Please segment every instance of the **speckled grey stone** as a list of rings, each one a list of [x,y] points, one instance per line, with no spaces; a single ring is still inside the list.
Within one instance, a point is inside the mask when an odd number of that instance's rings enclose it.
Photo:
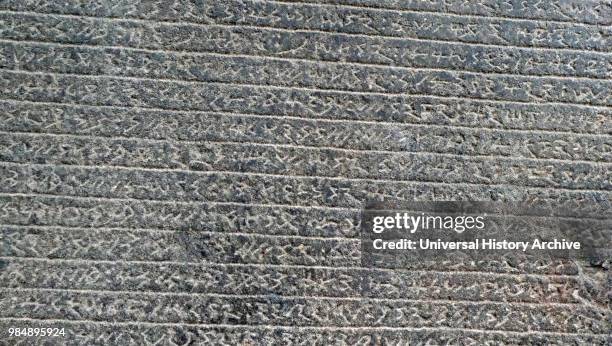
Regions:
[[[141,345],[223,345],[552,344],[610,345],[611,259],[591,261],[446,260],[363,268],[360,242],[361,210],[368,202],[454,200],[532,201],[573,206],[564,218],[610,218],[612,189],[612,8],[610,0],[582,1],[335,0],[225,1],[173,0],[67,1],[9,0],[0,3],[0,345]],[[65,328],[64,337],[8,336],[10,327]]]

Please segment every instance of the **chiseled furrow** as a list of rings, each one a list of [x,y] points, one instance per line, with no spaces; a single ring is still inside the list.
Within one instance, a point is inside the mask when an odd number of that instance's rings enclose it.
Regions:
[[[331,237],[359,238],[360,217],[357,210],[258,205],[236,205],[210,202],[194,203],[175,201],[142,201],[51,196],[17,196],[1,194],[0,215],[2,222],[20,227],[35,225],[42,227],[50,227],[61,226],[71,228],[146,228],[170,231],[181,230],[190,230],[208,232],[230,233],[241,232],[272,236]],[[478,262],[478,267],[483,270],[514,272],[518,270],[537,273],[575,274],[575,268],[562,266],[552,263],[497,263],[487,267]],[[462,263],[458,268],[458,263],[445,263],[446,267],[473,270],[475,263]],[[598,225],[595,220],[590,220],[588,225]]]
[[[261,115],[241,113],[216,113],[196,111],[183,111],[110,106],[105,107],[7,100],[0,100],[3,111],[0,115],[0,131],[40,132],[111,137],[134,137],[154,139],[193,140],[208,141],[233,140],[237,142],[258,141],[272,143],[317,146],[336,146],[352,149],[404,150],[407,139],[404,133],[422,138],[425,133],[433,135],[444,131],[445,140],[451,140],[446,150],[451,150],[467,138],[490,136],[492,141],[499,137],[514,138],[530,147],[527,151],[518,143],[512,143],[512,150],[500,151],[507,146],[501,143],[495,147],[501,155],[519,155],[530,158],[586,159],[596,154],[590,152],[602,144],[596,139],[608,141],[608,137],[600,136],[612,134],[612,113],[604,109],[567,107],[549,107],[525,105],[516,105],[516,110],[494,104],[481,104],[457,101],[454,105],[449,101],[437,100],[438,105],[434,106],[433,99],[424,98],[409,98],[414,107],[403,117],[395,117],[389,122],[371,117],[364,120],[323,118],[312,115],[299,118],[286,115]],[[492,153],[490,148],[478,153],[484,155]],[[574,145],[559,145],[564,139]],[[348,125],[352,131],[345,131]]]
[[[196,340],[204,344],[227,345],[232,346],[241,344],[250,345],[261,344],[282,346],[294,344],[322,345],[393,344],[416,344],[420,343],[437,345],[446,344],[508,344],[519,345],[542,344],[573,344],[604,345],[611,342],[611,337],[603,335],[544,333],[532,332],[503,332],[482,330],[435,328],[430,329],[392,328],[343,328],[331,327],[325,328],[307,327],[257,326],[201,325],[138,323],[112,323],[88,321],[53,320],[26,320],[24,319],[0,319],[0,327],[6,330],[15,325],[33,328],[64,328],[66,338],[56,339],[25,337],[8,337],[4,339],[12,345],[46,345],[52,341],[59,341],[66,345],[108,345],[109,342],[115,344],[163,344],[182,345]]]
[[[277,28],[291,30],[311,30],[349,34],[396,37],[484,44],[529,47],[561,48],[606,51],[610,51],[611,44],[610,33],[612,28],[605,26],[580,25],[569,23],[522,21],[494,18],[452,16],[434,13],[402,12],[377,9],[335,6],[332,11],[325,7],[304,3],[295,3],[289,4],[271,1],[228,0],[222,3],[213,2],[201,3],[196,6],[183,2],[171,4],[172,10],[167,10],[168,4],[150,3],[142,4],[147,8],[129,12],[120,7],[109,15],[124,18],[137,18],[158,21],[185,22],[204,24],[241,25]],[[101,16],[85,6],[75,6],[78,1],[64,2],[56,11],[60,13],[76,13],[86,16]],[[30,10],[39,11],[35,6],[28,6]],[[9,3],[4,8],[15,9]]]
[[[437,142],[427,142],[427,146],[434,151],[462,154],[495,155],[540,159],[551,159],[611,161],[599,152],[610,153],[609,137],[602,134],[612,134],[612,114],[604,110],[576,108],[576,113],[555,117],[547,109],[531,110],[517,105],[516,111],[496,109],[496,117],[486,116],[494,111],[489,105],[481,105],[477,108],[461,104],[465,112],[456,117],[452,116],[443,117],[439,110],[424,104],[414,108],[419,111],[396,122],[382,122],[326,119],[303,119],[294,117],[232,113],[189,112],[168,110],[116,107],[95,107],[76,105],[0,100],[0,131],[11,132],[24,132],[111,137],[132,137],[159,140],[200,141],[227,141],[331,147],[361,150],[386,150],[393,151],[420,150],[425,138],[435,137]],[[482,137],[497,144],[491,147],[480,145]],[[556,132],[570,127],[580,133]],[[451,106],[440,101],[438,109]],[[603,135],[593,135],[581,132],[595,132]],[[507,129],[524,128],[528,129],[504,131]],[[437,119],[441,124],[429,124]],[[533,131],[538,129],[554,131]]]
[[[4,243],[0,251],[0,256],[20,257],[99,260],[108,261],[149,261],[235,263],[316,266],[335,267],[339,266],[352,267],[361,265],[361,245],[358,239],[297,237],[293,236],[270,236],[266,234],[203,232],[196,229],[187,229],[174,232],[155,230],[101,229],[66,229],[12,226],[0,226],[0,230]],[[410,267],[420,267],[412,260],[398,257],[398,263],[387,263],[381,266],[387,268],[395,268],[405,264]],[[544,224],[546,220],[541,220],[539,224]],[[534,231],[543,229],[534,227]]]
[[[416,181],[412,182],[380,181],[315,177],[298,177],[230,172],[214,172],[166,171],[89,166],[76,166],[2,163],[0,169],[3,177],[0,193],[26,193],[125,199],[200,202],[248,203],[308,206],[334,208],[362,208],[365,203],[390,199],[398,201],[457,200],[482,200],[515,201],[525,200],[561,203],[568,206],[568,216],[601,218],[601,211],[609,211],[609,206],[602,204],[600,209],[593,209],[593,202],[610,201],[611,191],[583,191],[559,190],[502,185],[498,186],[436,183]]]
[[[336,209],[308,208],[285,206],[229,205],[208,202],[200,203],[188,203],[180,201],[150,201],[104,200],[42,196],[12,196],[0,195],[0,219],[7,223],[21,225],[56,225],[70,227],[105,227],[148,228],[168,230],[192,230],[226,233],[232,232],[255,233],[274,235],[291,235],[319,237],[340,237],[355,238],[359,236],[360,219],[358,211]]]
[[[272,237],[253,234],[240,234],[206,233],[188,229],[175,232],[138,231],[115,229],[111,231],[94,229],[77,232],[70,230],[22,229],[9,226],[0,226],[0,230],[4,243],[3,247],[0,251],[0,256],[37,257],[76,259],[190,262],[250,263],[296,265],[349,266],[359,266],[361,259],[361,246],[358,239],[315,239],[288,237]]]
[[[157,228],[167,230],[191,230],[229,233],[234,232],[268,234],[266,235],[297,235],[309,237],[343,237],[354,238],[359,236],[360,218],[358,210],[295,207],[287,206],[229,205],[209,202],[203,203],[191,203],[176,201],[143,201],[31,195],[25,196],[0,194],[0,219],[4,223],[22,227],[37,225],[44,227],[62,226],[72,228],[86,227],[91,228],[119,227],[132,228]],[[445,261],[417,263],[413,266],[404,267],[437,271],[442,266],[448,270],[459,271],[483,271],[501,273],[523,273],[576,275],[578,271],[574,262],[561,261],[545,262],[518,262],[501,258],[499,261]]]
[[[93,292],[53,290],[3,289],[6,299],[0,301],[0,317],[67,319],[72,320],[82,319],[104,321],[192,323],[302,326],[341,327],[426,327],[467,328],[521,332],[526,330],[567,333],[606,334],[610,331],[606,319],[606,312],[585,306],[574,306],[540,305],[536,306],[489,303],[424,301],[402,302],[359,299],[332,299],[268,296],[246,296],[188,295],[182,294],[152,295],[139,293]],[[537,320],[537,328],[532,324]]]
[[[495,121],[494,113],[502,108],[501,118],[505,118],[505,110],[530,122],[543,122],[550,118],[557,117],[557,124],[568,118],[578,121],[585,112],[588,119],[594,117],[599,124],[609,124],[610,107],[597,107],[598,112],[591,107],[554,104],[521,104],[502,102],[463,100],[456,98],[421,97],[398,95],[352,93],[320,90],[259,86],[243,86],[209,83],[201,83],[106,77],[57,75],[40,73],[30,73],[2,70],[0,74],[0,97],[23,101],[73,103],[88,105],[156,108],[175,110],[240,112],[270,115],[316,118],[412,122],[433,122],[440,119],[440,123],[449,122],[448,118],[468,116],[474,120],[482,117]],[[538,112],[543,109],[544,115]]]
[[[600,80],[589,80],[489,75],[462,72],[409,70],[372,66],[352,66],[314,62],[265,60],[259,58],[233,57],[210,55],[189,56],[172,54],[127,51],[119,49],[66,48],[43,45],[24,46],[13,43],[0,43],[0,66],[9,69],[68,74],[103,75],[184,81],[266,85],[309,88],[355,92],[368,92],[398,94],[428,94],[449,97],[462,97],[525,102],[557,102],[602,105],[612,105],[612,81]]]
[[[460,0],[430,1],[424,0],[409,1],[397,0],[281,0],[281,2],[317,3],[327,5],[334,5],[361,6],[371,8],[380,8],[396,10],[436,12],[440,12],[449,14],[491,17],[500,17],[510,19],[528,20],[557,21],[578,23],[612,25],[612,6],[609,1],[594,1],[572,0],[553,2],[545,2],[537,0],[511,0],[502,2],[495,0],[483,0],[476,2],[467,2]],[[47,11],[54,11],[55,7],[45,3],[46,7],[39,7]],[[33,9],[24,5],[23,9]],[[103,9],[95,7],[99,11]]]
[[[594,292],[587,292],[578,278],[562,277],[544,277],[528,275],[518,276],[463,272],[451,273],[412,271],[397,271],[370,269],[245,265],[178,263],[73,262],[19,258],[4,260],[0,278],[4,287],[21,288],[46,288],[100,290],[202,293],[257,295],[273,294],[287,296],[365,297],[382,299],[461,300],[539,303],[580,303],[582,299],[590,302],[597,298],[590,295]],[[59,229],[53,228],[47,232],[54,232]]]
[[[499,158],[552,159],[603,162],[612,162],[612,137],[549,132],[542,133],[492,130],[449,126],[430,126],[426,124],[411,124],[316,120],[234,114],[219,114],[133,109],[109,109],[49,104],[34,104],[5,101],[0,101],[4,111],[0,116],[0,132],[15,133],[15,137],[35,141],[32,137],[49,138],[53,135],[62,138],[72,138],[93,143],[104,138],[143,139],[144,144],[154,141],[174,141],[190,143],[203,141],[245,143],[274,146],[297,146],[318,147],[330,149],[382,152],[392,155],[396,152],[425,152],[458,155],[493,156]],[[7,134],[6,141],[13,137]]]
[[[45,43],[55,48],[61,44],[80,45],[110,46],[135,49],[139,47],[141,53],[165,55],[172,53],[191,57],[213,52],[231,56],[236,54],[260,58],[271,57],[288,61],[303,60],[325,63],[333,62],[351,66],[364,65],[374,65],[441,69],[490,73],[502,73],[532,75],[549,75],[600,78],[609,78],[612,55],[593,52],[546,50],[492,46],[478,46],[445,42],[426,42],[409,39],[385,38],[369,36],[349,36],[323,32],[281,31],[263,28],[239,27],[188,27],[198,36],[189,38],[189,44],[172,40],[161,35],[174,35],[185,30],[185,25],[169,24],[160,24],[152,28],[150,23],[126,23],[122,21],[115,23],[127,36],[112,30],[105,21],[90,19],[61,18],[63,22],[86,30],[95,31],[96,35],[76,35],[75,30],[59,27],[51,34],[41,22],[52,20],[48,16],[30,15],[7,16],[0,13],[0,17],[11,23],[11,27],[3,28],[0,32],[5,43],[16,39],[22,44]],[[148,37],[159,31],[161,43]],[[139,36],[141,31],[147,31],[149,35]],[[202,35],[208,40],[199,40]]]
[[[519,159],[455,156],[421,153],[398,153],[351,151],[330,149],[227,143],[211,143],[160,141],[156,142],[127,139],[83,138],[48,136],[37,134],[7,134],[0,137],[0,160],[7,162],[98,166],[103,165],[139,168],[168,169],[175,171],[222,171],[284,175],[332,177],[354,179],[443,182],[448,183],[507,184],[523,186],[577,189],[591,189],[612,190],[612,166],[585,163],[559,162],[547,162]]]

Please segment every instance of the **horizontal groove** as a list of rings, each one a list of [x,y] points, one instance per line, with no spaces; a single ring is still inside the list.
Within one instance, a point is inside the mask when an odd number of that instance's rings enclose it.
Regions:
[[[496,277],[519,277],[576,279],[580,278],[581,274],[557,274],[551,273],[543,274],[527,270],[522,272],[503,271],[488,271],[481,269],[461,269],[447,270],[429,269],[427,265],[423,266],[419,269],[419,264],[415,268],[391,267],[365,267],[356,262],[346,265],[327,264],[318,262],[314,264],[294,263],[279,264],[273,262],[269,263],[245,261],[221,262],[208,259],[204,260],[194,259],[177,260],[167,259],[130,258],[112,259],[117,257],[83,257],[72,255],[60,257],[54,255],[43,257],[37,252],[33,255],[19,255],[15,253],[0,255],[0,260],[6,260],[11,262],[82,263],[90,265],[97,264],[136,263],[141,265],[164,264],[186,266],[223,267],[243,267],[305,269],[338,270],[353,271],[408,272],[421,275],[434,274],[445,274]],[[122,233],[126,236],[133,236],[140,233],[144,240],[148,233],[180,236],[184,232],[200,235],[204,234],[212,237],[206,240],[217,238],[250,238],[252,242],[258,238],[286,239],[288,245],[294,240],[302,240],[306,246],[310,241],[314,244],[327,242],[353,244],[361,242],[361,237],[304,236],[289,234],[267,234],[255,232],[215,231],[149,228],[107,227],[85,225],[80,226],[21,224],[0,223],[0,237],[10,235],[23,234],[26,238],[12,238],[18,240],[7,244],[16,246],[19,250],[19,240],[27,239],[37,241],[44,241],[46,235],[55,236],[62,234],[69,237],[74,242],[102,232],[110,236]],[[571,260],[575,265],[582,260]],[[161,238],[150,238],[157,242]]]
[[[9,132],[0,130],[0,135],[5,135],[7,139],[15,135],[19,135],[31,137],[42,137],[105,140],[120,140],[141,141],[146,143],[177,144],[188,144],[199,145],[210,143],[224,145],[247,146],[296,149],[319,151],[326,150],[351,153],[373,153],[387,155],[401,155],[406,154],[418,156],[436,156],[466,159],[499,159],[503,161],[551,162],[555,163],[576,164],[586,164],[594,166],[612,166],[612,162],[604,161],[576,160],[572,160],[549,158],[534,158],[494,155],[472,154],[459,154],[445,153],[430,151],[410,151],[371,149],[352,149],[340,147],[326,146],[301,145],[276,143],[228,141],[217,141],[211,140],[199,141],[195,141],[172,139],[154,139],[138,137],[122,136],[106,136],[75,134],[62,134],[39,132],[9,131]],[[138,169],[139,166],[132,166]],[[359,179],[368,179],[366,178],[356,178]]]
[[[189,21],[156,20],[118,17],[110,17],[87,15],[78,15],[58,13],[45,13],[33,11],[18,11],[17,10],[0,10],[0,14],[18,14],[38,16],[53,16],[63,18],[73,18],[77,19],[88,18],[111,22],[121,22],[146,23],[155,25],[164,24],[187,25],[202,27],[234,28],[238,27],[259,29],[263,28],[281,32],[305,32],[329,34],[358,37],[379,37],[391,39],[401,39],[405,37],[397,36],[382,35],[359,33],[349,33],[330,30],[312,29],[306,29],[302,28],[296,29],[291,29],[260,25],[250,25],[236,24],[232,25],[224,24],[207,24]],[[415,41],[426,42],[450,43],[459,45],[489,47],[514,48],[545,51],[556,51],[583,52],[609,55],[611,51],[592,50],[577,48],[560,48],[533,46],[507,45],[493,44],[477,42],[472,42],[449,40],[417,38],[409,38]]]
[[[0,228],[5,227],[23,229],[32,229],[51,230],[55,229],[68,230],[77,232],[86,231],[84,232],[95,231],[111,232],[116,231],[142,233],[152,232],[155,233],[165,233],[169,234],[183,232],[183,230],[168,228],[145,228],[141,227],[133,228],[118,226],[92,226],[86,225],[78,226],[56,225],[26,224],[16,224],[0,222]],[[341,241],[352,242],[360,239],[359,237],[347,236],[306,236],[295,234],[285,234],[263,233],[251,232],[229,231],[225,232],[197,230],[187,229],[201,234],[222,235],[245,236],[259,237],[290,238],[302,239],[304,240]],[[581,219],[606,220],[608,219],[588,218],[590,217],[579,218],[568,216],[554,216],[522,214],[503,214],[503,216],[508,218],[512,217],[517,218],[521,217],[566,219],[570,220]],[[402,209],[375,209],[378,211],[396,211]],[[475,213],[463,213],[463,215],[479,215]],[[499,214],[488,213],[489,216],[499,216]],[[0,197],[8,194],[0,192]],[[212,205],[218,202],[211,202]],[[69,198],[73,196],[65,196]]]
[[[72,48],[85,48],[97,50],[121,50],[137,52],[165,54],[172,54],[180,56],[207,56],[241,58],[266,61],[267,60],[285,62],[290,61],[314,64],[325,64],[343,66],[360,66],[374,68],[393,70],[443,72],[452,72],[488,76],[488,75],[501,77],[539,79],[580,80],[599,82],[610,80],[608,76],[597,77],[576,76],[570,75],[540,74],[532,74],[489,72],[465,69],[449,68],[418,67],[414,67],[403,65],[394,65],[378,63],[351,61],[319,60],[307,58],[280,57],[252,54],[241,54],[207,51],[186,51],[170,49],[159,50],[161,49],[137,48],[127,46],[111,45],[102,45],[52,42],[28,39],[26,40],[20,40],[0,38],[0,43],[11,44],[18,44],[22,43],[35,44],[53,47]]]
[[[307,180],[312,179],[343,181],[366,182],[377,182],[389,184],[424,184],[444,186],[486,187],[506,187],[510,186],[532,190],[551,190],[569,192],[583,192],[598,193],[602,192],[607,193],[612,191],[603,189],[586,189],[578,188],[574,189],[554,187],[531,186],[503,183],[494,184],[461,182],[453,183],[449,183],[437,181],[411,180],[400,180],[369,178],[353,178],[337,176],[297,175],[278,174],[253,172],[245,172],[222,170],[212,170],[202,171],[178,169],[166,168],[152,168],[116,165],[84,165],[62,164],[23,163],[2,161],[0,165],[5,166],[46,167],[73,167],[81,169],[96,169],[113,170],[136,171],[189,173],[196,175],[208,175],[212,174],[245,176],[260,177],[267,177],[285,179]]]
[[[606,334],[590,334],[563,332],[533,331],[511,331],[487,329],[454,328],[446,327],[384,327],[376,327],[362,326],[358,327],[302,326],[270,325],[246,325],[187,323],[157,322],[125,322],[90,320],[48,319],[17,318],[19,317],[0,317],[0,321],[13,321],[42,323],[51,322],[55,324],[59,323],[76,324],[98,324],[112,326],[142,326],[158,327],[162,326],[171,327],[192,327],[218,329],[222,328],[229,329],[238,329],[242,328],[251,330],[264,329],[296,330],[313,331],[321,330],[328,331],[346,331],[350,332],[373,331],[396,331],[400,332],[405,331],[424,332],[442,332],[449,333],[458,332],[488,334],[532,335],[539,336],[543,335],[558,336],[609,336]]]
[[[90,74],[62,73],[52,72],[17,70],[0,68],[0,72],[5,72],[17,74],[22,74],[34,76],[64,76],[95,80],[105,78],[119,80],[125,80],[139,82],[145,81],[150,82],[166,82],[187,85],[200,85],[204,84],[223,85],[230,85],[263,89],[280,90],[293,90],[320,93],[343,94],[363,96],[402,97],[428,97],[449,100],[470,100],[475,101],[479,100],[494,103],[509,104],[552,105],[559,105],[580,107],[587,108],[612,110],[612,105],[596,105],[584,103],[560,102],[540,102],[509,100],[478,98],[470,97],[446,96],[411,93],[390,93],[376,92],[350,91],[335,89],[323,89],[308,87],[284,86],[261,84],[242,83],[211,81],[188,81],[177,79],[169,79],[165,78],[161,79],[152,78],[120,76],[103,74],[94,75]]]
[[[501,20],[521,22],[536,22],[541,23],[570,24],[580,26],[592,26],[596,27],[601,26],[606,26],[603,24],[594,24],[589,22],[555,19],[532,18],[513,16],[498,16],[474,14],[457,12],[440,12],[432,10],[416,9],[401,9],[388,6],[380,5],[375,2],[365,5],[351,4],[347,2],[339,4],[330,4],[319,2],[315,2],[304,0],[294,0],[290,1],[276,0],[266,0],[269,2],[287,4],[306,4],[314,6],[317,5],[328,7],[341,7],[370,10],[379,10],[400,13],[424,13],[442,16],[479,19],[482,18],[493,20]],[[410,1],[406,3],[409,5]]]
[[[102,231],[111,233],[115,231],[141,233],[164,233],[168,234],[185,232],[181,230],[142,228],[110,227],[61,226],[35,225],[23,225],[0,223],[0,228],[34,229],[53,230],[61,229],[76,232],[83,232]],[[196,230],[197,234],[204,234],[222,237],[224,236],[262,238],[282,238],[321,241],[354,242],[359,242],[361,238],[341,237],[302,236],[301,235],[275,234],[269,234],[252,232],[248,233],[235,231],[227,232],[210,231]]]
[[[361,212],[362,208],[356,208],[329,206],[307,206],[301,205],[279,204],[250,203],[236,202],[204,201],[188,201],[166,200],[162,200],[139,198],[96,197],[88,196],[66,195],[47,193],[31,193],[9,192],[0,192],[0,197],[21,197],[25,198],[34,197],[41,197],[60,198],[80,200],[87,200],[99,202],[104,201],[127,201],[139,203],[140,202],[146,202],[166,204],[191,205],[206,205],[204,204],[231,206],[251,206],[267,208],[290,209],[321,210],[333,210],[353,212]],[[607,220],[607,217],[586,217],[564,216],[555,216],[555,218],[574,220]],[[515,215],[518,216],[527,216],[538,217],[538,215]]]
[[[15,260],[34,261],[50,263],[57,262],[73,263],[106,264],[115,264],[119,263],[127,265],[141,264],[142,265],[160,265],[203,266],[250,267],[266,268],[270,267],[275,268],[302,269],[341,270],[362,270],[385,272],[400,272],[426,274],[426,273],[443,274],[447,274],[478,275],[494,277],[507,277],[511,278],[522,277],[528,277],[546,279],[580,280],[582,278],[578,275],[546,274],[524,273],[507,273],[495,272],[473,271],[465,271],[417,270],[401,268],[362,267],[360,266],[341,266],[337,265],[331,266],[314,265],[280,264],[237,263],[215,262],[206,261],[192,262],[163,261],[121,260],[102,260],[80,259],[51,258],[33,257],[4,256],[0,256],[0,260],[10,261]]]
[[[503,132],[527,134],[567,135],[571,135],[595,138],[612,138],[612,128],[610,133],[591,133],[564,131],[557,131],[533,129],[534,130],[520,129],[470,126],[452,125],[443,125],[432,123],[410,123],[404,122],[372,121],[352,119],[335,119],[319,117],[320,118],[308,118],[296,116],[264,114],[244,113],[221,111],[188,110],[157,108],[151,107],[98,105],[70,103],[66,102],[34,101],[22,100],[3,98],[0,102],[7,102],[17,104],[42,105],[53,106],[68,106],[74,108],[81,108],[131,110],[190,114],[216,114],[234,117],[243,117],[263,119],[293,120],[316,123],[320,122],[346,124],[357,124],[396,127],[430,127],[452,129],[464,129],[474,131]],[[480,100],[481,104],[488,102]]]
[[[508,306],[516,305],[533,307],[550,306],[560,308],[595,307],[577,303],[554,303],[550,302],[546,303],[512,302],[507,301],[473,300],[424,299],[388,298],[352,297],[314,296],[280,295],[274,294],[264,295],[266,294],[252,294],[248,295],[238,294],[202,293],[173,292],[151,291],[113,290],[96,290],[53,288],[40,288],[4,287],[0,286],[0,291],[11,292],[65,292],[87,294],[91,294],[134,295],[166,296],[170,297],[175,296],[194,296],[203,297],[226,298],[251,299],[268,299],[307,300],[355,301],[391,302],[414,303],[449,304],[459,304],[472,305],[484,304]],[[606,310],[599,307],[595,308],[599,310]]]
[[[252,206],[268,208],[290,209],[323,210],[336,210],[341,211],[360,212],[360,208],[337,207],[331,206],[308,206],[300,205],[278,204],[230,202],[208,201],[188,201],[166,200],[145,199],[127,198],[98,197],[70,195],[65,195],[46,193],[14,193],[0,192],[0,197],[4,196],[9,197],[56,197],[97,201],[119,201],[146,202],[161,203],[183,205],[203,205],[208,204],[215,205],[238,206]]]

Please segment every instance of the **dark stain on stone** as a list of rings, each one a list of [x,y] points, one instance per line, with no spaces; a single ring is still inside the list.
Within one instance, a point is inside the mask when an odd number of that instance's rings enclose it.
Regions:
[[[7,268],[9,264],[9,261],[5,260],[0,260],[0,271],[6,270],[4,269]]]

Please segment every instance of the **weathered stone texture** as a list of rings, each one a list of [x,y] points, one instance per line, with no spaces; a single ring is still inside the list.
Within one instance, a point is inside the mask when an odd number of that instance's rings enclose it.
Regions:
[[[306,0],[256,1],[125,0],[67,1],[9,0],[0,2],[0,316],[0,345],[255,344],[421,345],[440,344],[611,344],[610,259],[592,262],[565,260],[527,262],[511,258],[483,261],[455,260],[363,268],[359,237],[361,208],[373,201],[493,200],[572,204],[564,220],[578,224],[586,220],[603,228],[612,208],[612,5],[610,1]],[[65,337],[45,338],[8,336],[8,327],[65,328]],[[533,224],[547,224],[545,216]]]

